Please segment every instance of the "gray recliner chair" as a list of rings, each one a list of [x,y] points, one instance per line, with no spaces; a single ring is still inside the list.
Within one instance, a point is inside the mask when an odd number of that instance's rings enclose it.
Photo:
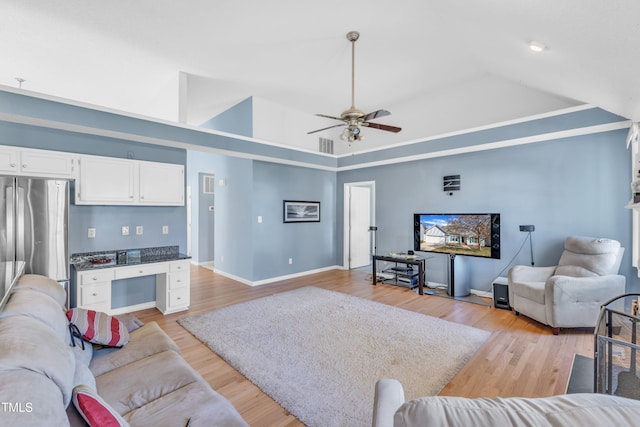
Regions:
[[[521,313],[540,322],[551,326],[554,334],[558,335],[560,328],[595,327],[601,306],[605,302],[614,297],[625,293],[625,277],[618,274],[624,250],[617,240],[577,236],[566,238],[564,250],[557,266],[545,267],[515,266],[510,269],[508,276],[509,301],[517,316]]]

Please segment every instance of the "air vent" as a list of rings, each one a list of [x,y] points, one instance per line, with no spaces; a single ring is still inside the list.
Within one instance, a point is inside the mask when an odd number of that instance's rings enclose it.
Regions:
[[[202,188],[203,190],[203,194],[214,194],[214,188],[215,180],[213,175],[203,175],[203,183]]]
[[[323,153],[332,154],[334,153],[334,141],[331,139],[319,137],[319,152]]]

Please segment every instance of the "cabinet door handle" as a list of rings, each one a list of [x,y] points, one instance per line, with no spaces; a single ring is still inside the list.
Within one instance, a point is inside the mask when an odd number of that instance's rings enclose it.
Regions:
[[[13,168],[17,166],[16,165],[15,163],[10,163],[9,166]]]
[[[27,168],[27,164],[22,164],[22,168],[25,169]]]
[[[177,300],[181,300],[181,297],[177,297]]]
[[[93,297],[97,296],[97,293],[92,293],[92,296],[95,296]]]
[[[181,280],[176,280],[176,283],[181,283]]]
[[[96,277],[92,277],[93,282],[94,281],[97,281],[99,279]]]

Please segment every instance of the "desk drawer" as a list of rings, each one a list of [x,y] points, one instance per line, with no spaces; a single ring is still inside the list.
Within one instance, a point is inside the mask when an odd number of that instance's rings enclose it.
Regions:
[[[82,286],[80,292],[80,306],[85,307],[85,306],[108,301],[110,296],[110,287],[108,283],[101,283],[103,284],[88,285]]]
[[[185,261],[181,261],[173,262],[170,264],[170,271],[171,273],[178,272],[182,272],[184,271],[189,272],[190,268],[190,261],[186,260]]]
[[[169,290],[177,289],[189,286],[190,277],[190,273],[187,271],[176,273],[171,273],[169,283]]]
[[[123,267],[115,269],[115,280],[144,276],[162,274],[168,272],[168,265],[161,263],[154,264],[143,264],[135,266]]]
[[[183,288],[175,290],[169,292],[169,310],[177,307],[189,305],[190,299],[189,288]]]
[[[95,283],[111,281],[114,277],[114,273],[113,269],[107,268],[109,269],[102,269],[94,271],[88,271],[79,273],[78,276],[80,285],[86,285]]]

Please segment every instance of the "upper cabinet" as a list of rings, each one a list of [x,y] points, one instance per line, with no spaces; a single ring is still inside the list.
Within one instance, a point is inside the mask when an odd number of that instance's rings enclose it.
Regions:
[[[18,175],[53,178],[74,178],[75,155],[68,153],[56,152],[45,150],[27,149],[5,146],[0,146],[0,173],[7,173]]]
[[[184,167],[180,165],[139,161],[139,195],[141,204],[162,205],[183,205],[185,188],[184,181]]]
[[[79,205],[138,205],[161,206],[184,206],[184,165],[179,165],[151,162],[95,156],[81,156],[80,161],[75,203]]]

